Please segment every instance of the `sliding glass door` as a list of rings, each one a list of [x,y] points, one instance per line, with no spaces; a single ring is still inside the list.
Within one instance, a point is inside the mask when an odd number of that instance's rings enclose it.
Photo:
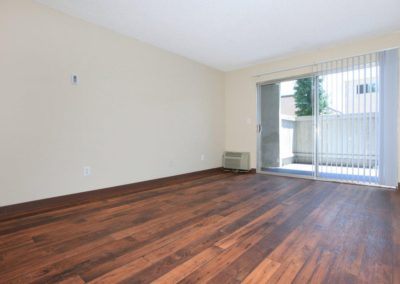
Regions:
[[[258,98],[259,106],[259,158],[259,170],[268,172],[306,176],[315,176],[314,155],[314,110],[312,92],[314,77],[307,77],[296,80],[283,81],[272,84],[260,85]]]
[[[272,173],[306,176],[323,179],[391,186],[397,185],[397,115],[398,79],[398,50],[393,50],[313,65],[312,76],[258,85],[258,171]]]

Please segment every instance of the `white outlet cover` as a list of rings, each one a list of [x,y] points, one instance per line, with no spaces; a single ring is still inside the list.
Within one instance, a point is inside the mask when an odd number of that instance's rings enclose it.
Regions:
[[[91,167],[87,166],[86,165],[83,169],[83,175],[86,176],[90,176],[91,174]]]

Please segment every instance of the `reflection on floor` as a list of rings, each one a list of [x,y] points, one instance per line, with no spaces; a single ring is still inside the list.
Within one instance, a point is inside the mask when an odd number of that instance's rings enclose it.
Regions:
[[[373,183],[377,183],[378,175],[378,170],[375,168],[363,168],[361,164],[360,167],[348,167],[342,166],[338,165],[321,165],[318,167],[319,177],[342,180],[352,181]],[[308,164],[293,163],[281,167],[277,167],[263,168],[263,170],[273,172],[292,174],[308,176],[312,176],[315,169],[314,165]]]

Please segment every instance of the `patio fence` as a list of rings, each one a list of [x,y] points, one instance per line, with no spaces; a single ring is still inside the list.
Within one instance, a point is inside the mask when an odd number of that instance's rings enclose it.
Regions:
[[[376,161],[376,140],[375,113],[368,113],[364,114],[359,114],[321,115],[319,119],[319,140],[320,138],[318,160],[320,164],[337,166],[360,167],[375,167]],[[309,164],[313,162],[314,141],[313,124],[313,116],[294,117],[290,116],[282,116],[281,119],[280,145],[281,159],[283,165],[291,163],[302,163]]]

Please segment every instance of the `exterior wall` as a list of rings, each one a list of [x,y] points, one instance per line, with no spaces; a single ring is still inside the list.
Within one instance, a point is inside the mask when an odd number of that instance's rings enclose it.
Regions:
[[[294,115],[296,110],[295,106],[295,102],[293,94],[289,96],[281,96],[281,114],[284,115]]]
[[[281,115],[281,119],[280,140],[280,145],[281,153],[280,151],[281,166],[288,164],[290,164],[294,162],[295,155],[294,150],[295,141],[296,121],[294,116]]]

